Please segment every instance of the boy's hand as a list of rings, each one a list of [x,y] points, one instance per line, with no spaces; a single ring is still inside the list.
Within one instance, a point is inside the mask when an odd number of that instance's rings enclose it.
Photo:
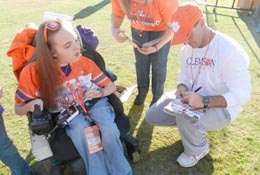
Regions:
[[[97,98],[101,97],[102,95],[100,91],[96,90],[87,90],[89,91],[85,92],[84,97],[88,99]]]
[[[41,112],[43,109],[43,101],[40,99],[36,99],[29,102],[29,103],[31,107],[30,108],[31,113],[32,112],[36,109],[34,107],[36,104],[40,106]]]

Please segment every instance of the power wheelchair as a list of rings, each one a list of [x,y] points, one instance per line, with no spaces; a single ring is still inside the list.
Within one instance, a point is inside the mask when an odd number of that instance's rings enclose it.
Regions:
[[[41,161],[41,165],[48,170],[48,165],[51,165],[51,171],[42,172],[40,173],[55,175],[62,175],[66,167],[70,164],[71,170],[70,174],[81,175],[85,174],[85,169],[84,164],[80,157],[71,140],[66,134],[64,127],[60,127],[55,119],[60,113],[53,113],[51,114],[47,111],[43,111],[37,110],[36,106],[36,110],[27,114],[29,122],[29,128],[31,137],[36,135],[41,136],[45,135],[46,141],[48,141],[53,154],[52,157]],[[125,154],[128,159],[134,163],[138,161],[140,157],[140,152],[138,146],[138,141],[129,133],[130,125],[128,117],[124,114],[124,110],[123,105],[118,96],[112,94],[108,96],[108,99],[115,112],[115,122],[119,128],[120,134],[120,138],[125,150]],[[82,49],[83,47],[82,55],[94,61],[103,72],[113,81],[117,81],[117,76],[108,69],[106,67],[105,62],[103,58],[96,50],[98,43],[98,39],[94,33],[91,29],[87,29],[83,26],[79,25],[77,28],[78,33],[82,40]],[[34,46],[33,39],[29,46]]]

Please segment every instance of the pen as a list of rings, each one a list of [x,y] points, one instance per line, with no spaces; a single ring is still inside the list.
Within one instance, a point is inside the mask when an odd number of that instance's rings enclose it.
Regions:
[[[194,92],[198,92],[202,87],[201,86],[197,88]]]

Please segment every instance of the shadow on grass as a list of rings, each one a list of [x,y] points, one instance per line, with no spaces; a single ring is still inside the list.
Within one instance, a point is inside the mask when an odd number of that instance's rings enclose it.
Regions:
[[[34,156],[33,155],[31,149],[25,160],[28,162],[29,162],[33,174],[31,175],[49,175],[51,174],[52,162],[52,157],[48,158],[44,160],[39,161],[35,160]],[[72,175],[73,173],[71,168],[68,163],[68,162],[65,161],[63,165],[64,165],[64,169],[61,175]],[[58,173],[54,173],[55,175]]]
[[[260,60],[259,53],[258,55],[254,49],[253,49],[252,45],[248,40],[245,34],[246,33],[242,31],[244,30],[237,24],[236,19],[239,18],[243,20],[247,26],[247,27],[250,31],[251,34],[260,49],[260,33],[257,33],[256,30],[256,26],[250,25],[251,17],[253,17],[248,14],[245,14],[237,12],[238,13],[238,17],[231,16],[217,13],[216,9],[215,11],[214,9],[213,12],[209,12],[208,8],[206,6],[206,18],[208,22],[209,26],[216,30],[217,30],[214,23],[217,22],[218,22],[218,16],[225,16],[231,18],[235,26],[239,32],[246,43],[251,52],[252,52],[257,60],[257,61],[260,65]],[[213,20],[213,16],[214,14],[214,18]],[[233,25],[229,25],[232,26],[234,26]]]
[[[183,168],[177,164],[176,160],[179,154],[183,152],[183,148],[182,144],[180,140],[176,142],[172,145],[167,147],[160,148],[154,151],[149,150],[151,145],[152,137],[154,126],[148,124],[142,116],[144,111],[144,106],[137,106],[133,105],[128,114],[130,121],[132,130],[133,129],[138,127],[137,136],[136,136],[139,142],[139,147],[141,151],[140,160],[136,163],[132,163],[133,175],[210,175],[214,173],[213,160],[210,155],[205,156],[195,167],[189,168]],[[177,134],[177,127],[176,132]]]
[[[254,39],[260,49],[260,33],[257,33],[256,31],[257,29],[258,28],[250,23],[252,16],[247,15],[239,13],[238,12],[239,17],[244,21],[251,33],[254,38]],[[254,50],[253,50],[251,46],[250,48],[250,43],[248,42],[246,38],[243,34],[243,33],[237,24],[234,22],[236,26],[239,30],[241,34],[247,43],[247,44],[254,55],[257,59],[257,60],[260,65],[260,61],[259,54],[256,54]]]
[[[181,141],[177,141],[172,145],[168,147],[158,149],[145,154],[141,154],[141,158],[139,162],[135,164],[132,164],[133,170],[133,174],[136,175],[209,175],[213,174],[214,170],[213,161],[212,156],[208,155],[201,159],[197,165],[191,168],[184,168],[179,165],[176,161],[176,160],[178,156],[183,150]]]
[[[136,125],[141,125],[138,127],[138,131],[136,137],[139,143],[139,147],[141,151],[141,156],[146,154],[148,153],[152,138],[153,129],[154,127],[146,122],[144,118],[141,118],[142,114],[146,111],[144,111],[144,107],[143,105],[139,106],[133,105],[128,114],[130,121],[132,130],[138,126]]]
[[[105,6],[110,3],[110,0],[104,0],[100,2],[93,6],[89,6],[81,10],[77,13],[74,15],[73,20],[82,19],[88,16],[89,16],[97,11],[101,9]]]

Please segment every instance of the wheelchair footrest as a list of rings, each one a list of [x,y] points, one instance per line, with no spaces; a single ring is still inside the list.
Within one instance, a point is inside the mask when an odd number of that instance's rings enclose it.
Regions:
[[[124,143],[126,149],[127,155],[127,157],[131,159],[134,163],[138,161],[139,161],[140,157],[140,151],[138,145],[138,141],[133,136],[128,133],[128,134],[125,135],[122,139]]]

